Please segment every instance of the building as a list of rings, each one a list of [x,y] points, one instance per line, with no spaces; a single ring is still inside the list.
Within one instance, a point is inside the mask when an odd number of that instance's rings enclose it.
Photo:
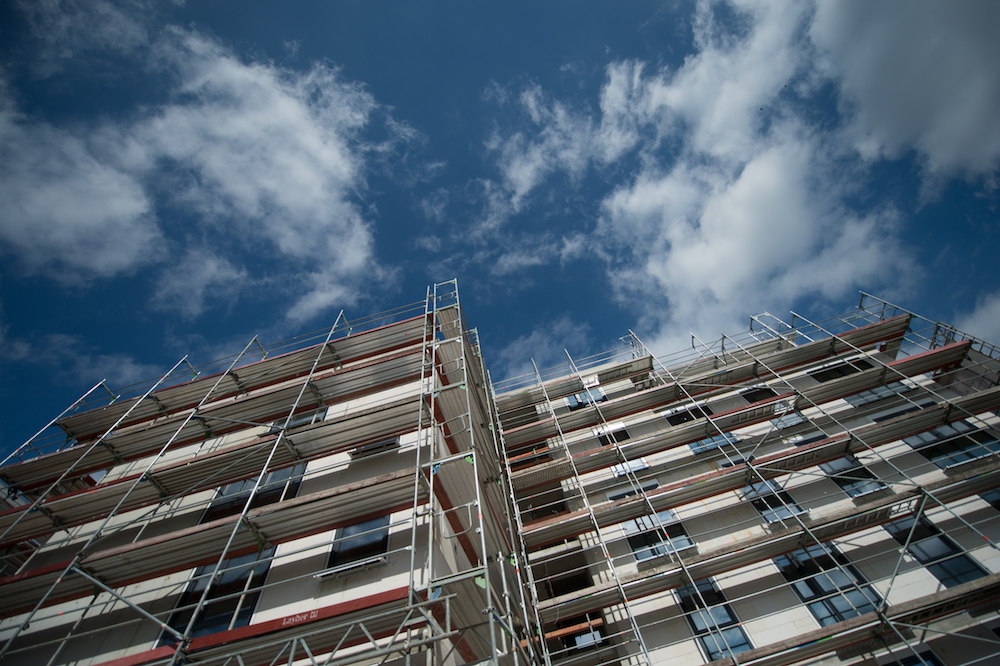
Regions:
[[[1,513],[0,659],[11,664],[529,664],[795,664],[1000,664],[1000,386],[1000,349],[865,294],[856,310],[825,322],[753,316],[748,332],[656,359],[633,333],[609,352],[494,384],[480,355],[477,333],[465,324],[455,282],[432,285],[425,301],[363,320],[338,319],[331,329],[265,350],[253,340],[239,356],[195,369],[182,360],[165,377],[118,397],[99,384],[0,467],[8,509]]]

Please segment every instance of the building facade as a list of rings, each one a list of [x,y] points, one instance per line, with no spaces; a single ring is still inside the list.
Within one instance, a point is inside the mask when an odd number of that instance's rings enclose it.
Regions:
[[[480,352],[477,333],[464,320],[455,281],[431,286],[424,301],[363,320],[338,319],[331,329],[266,350],[253,341],[235,358],[193,369],[183,359],[164,377],[120,395],[99,385],[9,458],[0,470],[7,491],[0,523],[0,662],[15,664],[533,664],[841,664],[1000,664],[1000,386],[1000,349],[865,294],[856,310],[824,322],[759,315],[744,333],[656,359],[631,332],[617,350],[493,383]]]

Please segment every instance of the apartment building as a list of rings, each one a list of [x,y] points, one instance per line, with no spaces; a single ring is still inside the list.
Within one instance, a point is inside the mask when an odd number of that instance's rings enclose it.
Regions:
[[[530,605],[545,638],[545,659],[554,664],[786,664],[947,665],[1000,663],[997,604],[1000,593],[1000,494],[998,349],[944,325],[928,321],[865,294],[856,310],[826,322],[813,322],[794,314],[787,322],[770,315],[753,316],[748,332],[706,344],[694,337],[688,351],[655,359],[631,332],[619,349],[585,360],[567,356],[565,365],[497,383],[495,389],[532,596]]]
[[[517,664],[537,663],[536,644],[525,642],[524,585],[513,549],[512,505],[495,415],[476,335],[463,321],[456,282],[432,286],[424,301],[361,320],[339,318],[330,329],[266,349],[253,340],[237,357],[195,368],[182,359],[160,379],[118,395],[98,386],[0,467],[11,507],[0,515],[4,576],[0,581],[0,659],[6,664],[116,664],[469,663],[492,659]]]
[[[338,317],[332,328],[266,348],[253,340],[235,357],[194,368],[183,359],[160,379],[119,392],[98,385],[8,458],[0,470],[7,492],[0,518],[0,661],[13,664],[161,665],[172,664],[625,664],[921,664],[945,666],[1000,663],[1000,417],[1000,349],[866,294],[854,310],[826,321],[756,315],[746,332],[656,358],[631,331],[617,349],[493,383],[453,281],[430,286],[425,300],[361,320]]]

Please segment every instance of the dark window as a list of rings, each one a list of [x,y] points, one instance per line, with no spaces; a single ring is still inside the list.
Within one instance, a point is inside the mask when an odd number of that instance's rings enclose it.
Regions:
[[[399,441],[397,437],[388,439],[369,444],[364,445],[352,450],[349,454],[352,459],[358,459],[377,455],[389,451],[399,449]]]
[[[884,525],[885,528],[896,541],[902,545],[906,543],[908,535],[913,531],[908,551],[917,560],[946,587],[952,587],[987,575],[985,571],[967,555],[962,553],[956,544],[932,523],[922,516],[916,524],[913,517],[905,517]]]
[[[782,522],[797,515],[809,513],[792,500],[791,496],[775,481],[767,480],[744,487],[743,494],[760,513],[767,523]]]
[[[389,516],[385,516],[345,527],[338,530],[329,558],[328,567],[339,566],[372,558],[387,552],[388,546],[388,534]]]
[[[706,405],[701,405],[685,410],[666,415],[666,419],[672,426],[676,426],[688,422],[701,418],[710,416],[714,412]]]
[[[259,488],[251,504],[251,509],[282,501],[296,495],[305,469],[304,463],[270,472]],[[201,522],[206,522],[227,516],[240,513],[257,480],[256,476],[249,479],[228,484],[222,487],[203,517]]]
[[[1000,510],[1000,489],[995,488],[979,494],[980,498],[986,501],[996,509]]]
[[[749,403],[752,403],[767,399],[778,395],[778,393],[769,387],[764,386],[760,387],[756,387],[740,391],[740,395]]]
[[[570,411],[574,411],[580,409],[590,404],[606,401],[607,399],[600,388],[591,388],[577,394],[568,396],[567,399]]]
[[[808,373],[808,374],[819,382],[825,382],[850,375],[874,367],[870,362],[863,359],[856,359],[849,362],[846,362]]]
[[[191,638],[248,625],[255,609],[274,549],[269,548],[257,553],[253,553],[224,561],[219,575],[209,590],[205,605],[198,614],[192,629]],[[167,624],[180,633],[184,632],[205,589],[215,564],[199,567],[181,598],[179,606],[190,606],[173,614]],[[160,644],[172,644],[175,640],[165,633]]]
[[[618,426],[610,429],[598,436],[598,440],[601,446],[607,446],[613,443],[620,443],[630,439],[630,435],[626,429],[622,426]]]
[[[855,497],[879,490],[885,487],[871,472],[852,456],[847,456],[818,466],[851,497]]]
[[[698,639],[709,661],[714,661],[752,649],[749,641],[739,624],[738,619],[723,595],[710,580],[706,579],[693,584],[687,584],[677,589],[681,607],[693,632]]]
[[[906,443],[926,457],[937,466],[942,469],[978,458],[990,455],[1000,450],[1000,443],[995,436],[974,426],[965,420],[961,420],[903,439]]]
[[[930,651],[924,651],[914,655],[907,656],[895,661],[888,662],[883,666],[943,666],[942,662]]]
[[[856,569],[849,564],[845,557],[830,545],[814,545],[773,559],[785,578],[804,602],[822,626],[827,626],[874,610],[879,598]]]

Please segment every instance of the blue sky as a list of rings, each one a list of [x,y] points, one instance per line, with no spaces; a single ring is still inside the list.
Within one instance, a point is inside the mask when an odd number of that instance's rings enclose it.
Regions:
[[[561,360],[564,347],[579,357],[609,347],[630,328],[660,353],[746,327],[748,316],[764,311],[824,316],[854,306],[859,288],[1000,342],[1000,277],[997,272],[1000,141],[1000,5],[995,2],[597,2],[337,1],[309,2],[102,0],[8,0],[0,4],[0,448],[11,449],[101,378],[117,386],[161,373],[187,352],[196,364],[238,351],[256,333],[266,343],[330,325],[342,307],[349,319],[421,299],[428,283],[458,277],[468,320],[479,329],[495,378]]]

